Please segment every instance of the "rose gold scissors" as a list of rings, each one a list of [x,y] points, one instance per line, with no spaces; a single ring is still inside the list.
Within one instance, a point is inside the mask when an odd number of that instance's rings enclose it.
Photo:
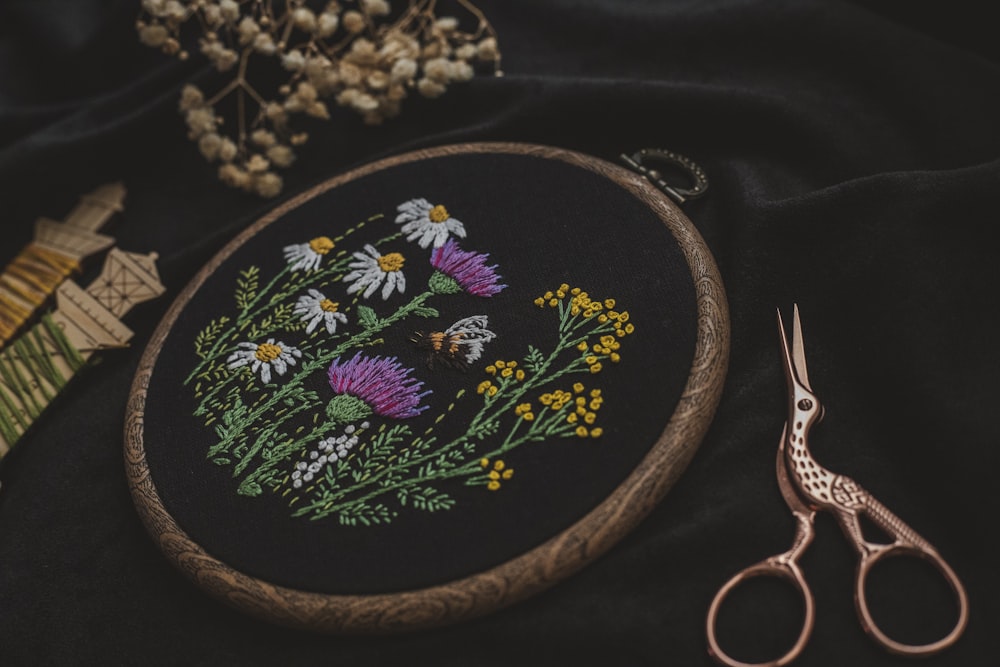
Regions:
[[[791,349],[788,343],[785,327],[779,310],[778,320],[789,399],[788,416],[777,452],[777,478],[780,491],[797,522],[795,540],[789,550],[752,565],[737,573],[716,594],[708,611],[707,630],[709,653],[719,662],[730,667],[748,667],[752,665],[778,667],[789,664],[800,655],[810,637],[814,621],[814,599],[798,563],[800,557],[813,540],[816,511],[831,511],[859,556],[855,580],[855,604],[862,627],[876,642],[892,653],[913,656],[934,654],[953,644],[963,632],[968,620],[968,599],[960,580],[938,551],[852,479],[829,471],[816,462],[809,450],[809,430],[823,417],[823,407],[811,389],[807,372],[798,307],[794,311]],[[913,645],[901,643],[890,638],[877,626],[869,610],[865,590],[866,577],[877,562],[889,556],[915,556],[930,562],[944,577],[957,597],[959,612],[957,623],[946,636],[929,644]],[[733,659],[719,647],[716,635],[717,615],[722,602],[732,590],[745,580],[758,576],[770,576],[785,579],[794,585],[804,599],[804,622],[798,638],[786,655],[766,663],[746,663]],[[894,540],[887,544],[872,543],[863,537],[859,520],[863,514]]]

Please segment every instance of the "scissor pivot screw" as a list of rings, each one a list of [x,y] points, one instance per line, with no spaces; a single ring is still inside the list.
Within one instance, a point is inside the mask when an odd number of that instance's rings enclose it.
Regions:
[[[799,401],[797,405],[799,409],[804,410],[810,410],[813,406],[813,402],[809,399],[804,398]]]

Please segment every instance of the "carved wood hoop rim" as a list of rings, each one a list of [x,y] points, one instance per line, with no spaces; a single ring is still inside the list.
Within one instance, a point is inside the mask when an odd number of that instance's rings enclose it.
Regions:
[[[172,564],[211,595],[245,612],[277,624],[329,633],[389,633],[446,625],[485,614],[525,598],[564,579],[609,549],[637,525],[669,490],[686,467],[707,430],[721,395],[729,353],[729,316],[722,281],[711,254],[695,227],[673,203],[637,174],[596,158],[559,148],[519,143],[467,143],[420,150],[370,163],[325,182],[285,202],[243,231],[206,264],[178,296],[154,333],[142,357],[129,395],[124,432],[124,458],[131,495],[147,531]],[[332,595],[285,588],[251,577],[213,558],[184,532],[165,508],[150,475],[143,442],[144,416],[147,391],[158,353],[175,320],[211,274],[253,235],[301,204],[337,186],[384,169],[415,161],[468,153],[518,154],[558,160],[583,168],[610,179],[654,210],[678,241],[690,269],[696,294],[698,324],[693,361],[684,391],[676,406],[664,406],[664,412],[674,411],[660,438],[622,484],[583,518],[539,546],[492,569],[448,583],[412,591],[370,595]]]

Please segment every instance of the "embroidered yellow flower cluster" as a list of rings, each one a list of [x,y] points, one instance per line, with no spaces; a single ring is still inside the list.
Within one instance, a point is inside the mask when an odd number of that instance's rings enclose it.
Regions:
[[[510,480],[514,473],[513,468],[508,468],[503,460],[498,459],[491,463],[490,459],[486,458],[482,458],[479,463],[480,467],[484,470],[490,469],[486,475],[488,479],[486,487],[489,491],[496,491],[500,489],[502,480]]]
[[[517,369],[517,361],[512,360],[510,361],[498,360],[489,365],[484,369],[487,374],[497,376],[503,378],[508,378],[513,377],[517,381],[523,381],[526,375],[524,369]]]
[[[491,364],[486,366],[484,370],[487,374],[498,378],[502,385],[512,380],[516,382],[523,382],[527,376],[525,371],[517,367],[519,363],[515,360],[497,360]],[[490,397],[495,396],[501,387],[496,385],[491,380],[484,380],[477,385],[477,393],[481,395],[485,395]]]
[[[634,327],[627,324],[630,317],[628,311],[615,311],[616,300],[611,297],[603,300],[592,299],[587,292],[578,287],[571,287],[563,282],[556,291],[548,291],[541,296],[536,298],[533,303],[540,308],[548,307],[555,308],[563,304],[568,303],[570,315],[574,317],[581,315],[585,318],[597,317],[597,321],[601,323],[612,322],[616,335],[623,336],[634,332]],[[571,297],[568,302],[565,300],[567,296]]]
[[[594,319],[600,325],[611,325],[590,332],[599,336],[598,342],[590,343],[585,337],[576,344],[577,351],[585,354],[584,358],[590,373],[595,374],[603,369],[602,359],[606,359],[616,364],[621,360],[619,339],[633,333],[635,329],[634,324],[630,322],[630,312],[615,310],[616,300],[612,298],[601,300],[591,298],[587,292],[564,283],[554,291],[549,291],[534,300],[534,304],[541,308],[558,308],[564,318],[576,318],[581,317],[586,320]]]
[[[576,425],[574,433],[579,437],[600,437],[604,430],[600,427],[593,427],[597,417],[597,412],[603,403],[603,399],[600,388],[592,389],[589,393],[589,400],[585,394],[586,388],[582,383],[578,382],[572,386],[572,392],[560,390],[542,394],[538,399],[541,404],[555,411],[561,410],[569,404],[574,405],[573,409],[565,418],[566,423]]]

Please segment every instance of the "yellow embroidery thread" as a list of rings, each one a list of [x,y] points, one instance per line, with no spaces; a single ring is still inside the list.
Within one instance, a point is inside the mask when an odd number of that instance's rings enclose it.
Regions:
[[[28,320],[36,308],[42,306],[64,280],[79,270],[79,263],[73,258],[56,251],[31,243],[20,252],[0,277],[0,290],[5,290],[6,294],[0,291],[0,346],[10,339]]]

